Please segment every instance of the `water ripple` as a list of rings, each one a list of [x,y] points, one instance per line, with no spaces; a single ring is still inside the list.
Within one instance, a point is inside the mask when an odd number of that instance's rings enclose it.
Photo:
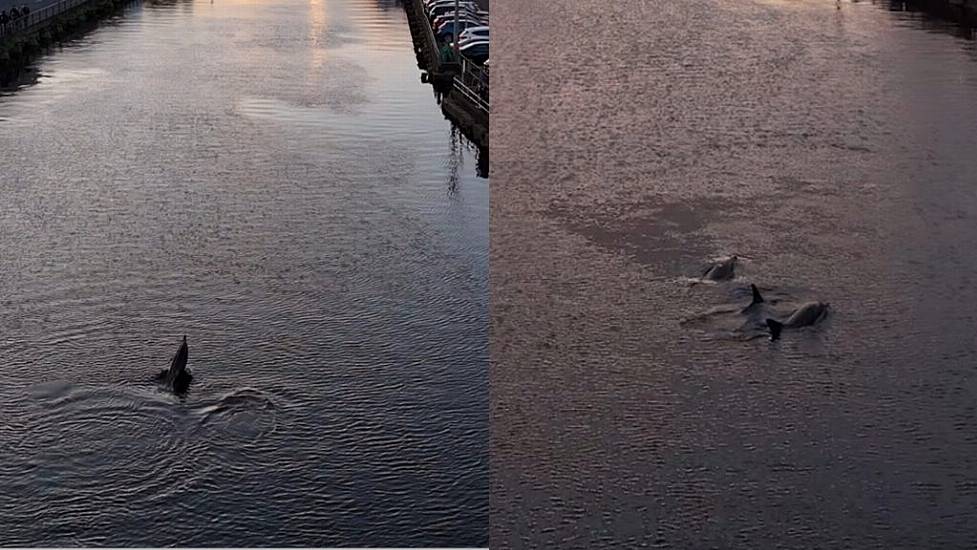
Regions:
[[[5,377],[0,399],[0,545],[243,546],[476,546],[487,544],[487,344],[488,182],[476,178],[474,151],[444,119],[429,86],[421,84],[402,6],[381,0],[249,3],[171,0],[144,2],[37,61],[36,81],[0,98],[0,258],[0,351]],[[187,334],[194,382],[182,399],[164,392],[153,380]]]

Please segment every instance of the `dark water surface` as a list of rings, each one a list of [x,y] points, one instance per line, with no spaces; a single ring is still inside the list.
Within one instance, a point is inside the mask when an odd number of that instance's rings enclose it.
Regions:
[[[430,88],[420,81],[403,9],[393,2],[324,0],[260,2],[215,1],[148,2],[133,7],[77,41],[39,60],[37,83],[0,98],[0,545],[188,546],[483,545],[487,538],[487,328],[488,182],[475,176],[477,158],[441,116]],[[182,334],[188,334],[194,383],[184,400],[162,391],[150,380],[176,350]]]
[[[593,548],[597,547],[760,548],[973,548],[977,541],[977,122],[977,49],[969,31],[883,4],[804,0],[737,0],[522,2],[496,2],[493,162],[492,233],[492,547]],[[817,329],[785,332],[783,340],[751,339],[735,306],[749,303],[748,282],[755,282],[785,310],[806,299],[831,302],[831,314]],[[744,257],[740,278],[729,283],[689,285],[707,260],[729,254]]]

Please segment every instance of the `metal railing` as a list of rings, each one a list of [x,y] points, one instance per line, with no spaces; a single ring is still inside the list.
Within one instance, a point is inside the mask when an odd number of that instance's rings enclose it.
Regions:
[[[423,40],[429,45],[434,58],[432,64],[433,70],[443,70],[451,66],[451,70],[460,69],[452,78],[453,88],[481,111],[488,115],[490,110],[489,103],[489,69],[481,66],[461,54],[456,58],[453,51],[450,55],[444,55],[442,47],[446,42],[440,41],[434,32],[430,20],[423,7],[422,0],[409,0],[407,4],[408,9],[413,9],[415,18],[421,20]]]
[[[418,10],[419,16],[425,22],[422,26],[425,30],[427,40],[430,45],[432,58],[434,67],[439,67],[441,62],[440,58],[439,43],[433,29],[420,1],[419,0]]]
[[[0,39],[4,38],[28,31],[45,23],[49,20],[54,18],[81,5],[86,4],[92,0],[60,0],[42,8],[32,11],[26,16],[22,16],[10,21],[5,25],[0,25]]]
[[[454,86],[464,96],[481,110],[487,114],[490,112],[489,91],[489,70],[484,67],[477,64],[461,55],[461,72],[454,77]]]

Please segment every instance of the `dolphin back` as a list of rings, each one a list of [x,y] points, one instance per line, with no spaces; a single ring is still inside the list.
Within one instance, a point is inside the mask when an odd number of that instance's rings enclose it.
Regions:
[[[174,356],[167,374],[170,382],[181,376],[186,371],[186,367],[188,360],[188,346],[186,340],[186,336],[180,346],[180,347]]]
[[[820,302],[810,302],[802,305],[799,309],[794,312],[784,324],[791,327],[801,327],[811,325],[817,322],[827,311],[827,304]]]
[[[737,260],[737,256],[733,256],[718,262],[707,268],[703,274],[703,278],[709,280],[716,281],[732,279],[735,275],[735,268]]]

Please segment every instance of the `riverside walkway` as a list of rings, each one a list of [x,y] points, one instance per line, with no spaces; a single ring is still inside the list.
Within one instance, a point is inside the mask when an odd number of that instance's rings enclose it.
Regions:
[[[441,45],[438,41],[423,8],[422,0],[406,0],[404,5],[408,18],[419,63],[435,86],[443,88],[445,92],[442,102],[442,109],[446,115],[454,121],[470,139],[481,147],[487,149],[489,138],[489,117],[490,111],[489,96],[489,87],[490,81],[488,68],[481,66],[462,56],[460,60],[445,63],[440,56]],[[478,0],[478,6],[488,10],[488,0]]]
[[[31,11],[36,11],[40,8],[46,7],[47,5],[51,3],[50,0],[0,0],[0,11],[9,11],[13,8],[20,8],[25,5],[29,7]]]
[[[36,0],[32,2],[27,0],[0,0],[0,9],[8,12],[15,7],[19,8],[26,5],[30,8],[30,13],[25,17],[21,17],[8,23],[7,25],[0,27],[0,38],[32,31],[42,27],[52,19],[90,2],[93,0],[59,0],[55,1],[47,0]]]

